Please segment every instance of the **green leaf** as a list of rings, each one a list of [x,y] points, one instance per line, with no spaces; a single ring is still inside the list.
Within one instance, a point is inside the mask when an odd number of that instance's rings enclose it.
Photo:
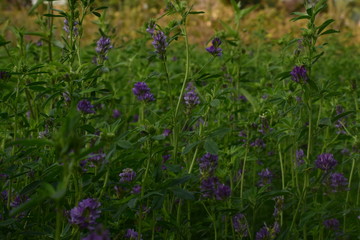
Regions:
[[[212,107],[216,107],[220,105],[220,100],[219,99],[215,99],[211,101],[210,104]]]
[[[312,64],[316,63],[319,59],[324,53],[325,52],[321,52],[321,53],[315,56],[313,62],[312,60]]]
[[[306,11],[309,17],[310,15],[310,18],[313,14],[313,8],[310,8],[306,9]]]
[[[204,147],[207,152],[213,154],[213,155],[217,155],[219,150],[217,143],[215,142],[211,139],[207,139],[204,144]]]
[[[95,11],[107,9],[109,8],[107,6],[104,6],[100,7],[94,9]]]
[[[128,204],[128,207],[132,209],[136,207],[136,204],[138,199],[136,198],[132,198],[132,199],[128,201],[127,206]]]
[[[93,12],[91,13],[100,18],[101,16],[101,14],[97,12]]]
[[[202,14],[206,12],[203,11],[190,11],[189,14]]]
[[[118,146],[124,149],[128,149],[132,148],[132,146],[131,142],[124,140],[118,140],[117,143]]]
[[[332,118],[331,117],[331,122],[334,123],[338,120],[350,114],[355,113],[355,111],[349,111],[342,113]]]
[[[276,78],[280,80],[282,80],[291,76],[290,73],[292,72],[289,71],[285,71],[287,72],[283,72],[277,75]]]
[[[208,135],[210,136],[208,137],[222,137],[231,131],[231,129],[229,128],[219,128],[217,129],[216,129]]]
[[[201,142],[202,141],[196,141],[198,142],[191,143],[186,146],[183,151],[182,154],[186,154],[190,152],[192,148],[193,148]]]
[[[14,223],[18,221],[19,220],[15,218],[11,218],[4,221],[1,221],[0,223],[0,227],[5,227]]]
[[[193,194],[186,190],[179,188],[172,188],[171,190],[174,194],[176,196],[181,199],[190,200],[195,200],[195,198]]]
[[[25,139],[23,140],[19,140],[8,143],[7,146],[19,145],[26,146],[41,146],[48,145],[53,146],[54,143],[52,141],[45,139]]]
[[[307,13],[301,12],[292,12],[291,15],[304,16],[308,16]]]
[[[319,125],[320,126],[331,126],[331,120],[328,118],[322,118],[321,120],[320,118]]]
[[[23,188],[19,194],[22,195],[28,195],[36,190],[41,185],[42,181],[36,180],[38,181],[35,181],[27,185]]]
[[[257,102],[252,96],[249,92],[242,88],[238,90],[240,90],[240,91],[247,99],[253,107],[255,111],[258,109],[258,104]]]
[[[293,18],[290,20],[294,22],[302,19],[311,19],[311,17],[307,15],[305,16],[301,16]]]
[[[317,33],[319,34],[330,24],[336,20],[330,19],[329,19],[327,20],[322,24],[318,27],[318,31]]]
[[[310,88],[311,88],[317,92],[319,91],[319,89],[315,82],[310,79],[307,80],[307,81],[309,84]]]
[[[321,34],[320,35],[320,36],[328,34],[339,33],[340,31],[332,29],[330,29],[326,31]]]
[[[45,194],[39,194],[31,196],[31,198],[27,201],[14,209],[11,210],[9,215],[11,216],[15,216],[20,213],[33,208],[41,203],[47,199],[48,199],[48,196]]]
[[[62,15],[48,14],[46,14],[42,15],[48,17],[65,17]]]

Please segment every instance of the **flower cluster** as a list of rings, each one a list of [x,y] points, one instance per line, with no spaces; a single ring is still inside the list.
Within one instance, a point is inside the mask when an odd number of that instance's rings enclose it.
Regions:
[[[222,49],[218,46],[220,46],[222,42],[221,41],[218,37],[217,37],[212,40],[212,45],[210,47],[206,48],[207,51],[214,56],[222,56]]]
[[[12,75],[8,72],[4,71],[0,71],[0,80],[5,80],[10,78],[11,76]]]
[[[95,49],[98,54],[98,55],[97,59],[96,56],[93,61],[95,64],[99,64],[103,61],[107,60],[109,58],[106,56],[110,49],[114,48],[113,47],[111,44],[111,42],[110,38],[102,36],[97,42],[97,45]]]
[[[248,229],[248,225],[244,214],[238,213],[232,217],[233,227],[236,233],[237,233],[241,236],[239,237],[248,237],[249,234]]]
[[[297,151],[296,149],[296,165],[299,166],[305,163],[304,159],[305,155],[303,150],[302,149],[298,149]]]
[[[223,200],[227,198],[231,195],[231,191],[230,187],[220,182],[218,178],[214,175],[218,162],[218,156],[210,154],[211,153],[207,153],[198,160],[201,174],[202,174],[202,179],[200,184],[200,188],[203,198],[214,198],[217,200]]]
[[[256,140],[250,143],[251,148],[252,147],[254,147],[265,148],[266,146],[266,144],[263,139],[259,138],[256,138],[258,139],[254,139]]]
[[[218,165],[218,157],[219,156],[208,153],[207,153],[204,155],[199,159],[198,159],[200,170],[203,175],[213,175]]]
[[[333,156],[333,154],[328,153],[324,153],[319,155],[318,155],[317,159],[315,162],[316,167],[324,171],[329,171],[333,169],[337,164],[337,162]]]
[[[159,55],[160,59],[165,59],[166,49],[166,48],[168,45],[167,38],[163,31],[152,32],[153,41],[152,44],[154,46],[155,50],[155,52]],[[149,29],[150,33],[151,32],[155,29]]]
[[[94,231],[90,233],[90,234],[83,238],[81,239],[84,240],[110,240],[110,234],[109,230],[102,228],[104,227],[100,224],[99,224]]]
[[[120,178],[120,182],[122,183],[127,182],[132,182],[136,177],[136,172],[132,171],[134,170],[130,168],[125,168],[127,169],[123,169],[122,173],[119,174]]]
[[[151,20],[150,21],[148,24],[148,28],[147,26],[146,32],[148,32],[152,37],[155,32],[155,29],[156,25],[155,21]]]
[[[184,95],[184,100],[186,105],[190,108],[196,105],[200,104],[200,101],[198,96],[196,92],[195,93],[196,87],[190,82],[189,82],[186,89],[186,93]]]
[[[127,229],[127,230],[124,236],[126,239],[137,240],[142,240],[142,239],[138,232],[137,232],[133,229]]]
[[[100,216],[101,210],[99,210],[101,203],[91,198],[90,198],[82,200],[78,205],[78,206],[70,210],[70,218],[69,220],[71,224],[73,224],[77,225],[82,228],[86,228],[90,230],[94,230],[96,225],[96,221]]]
[[[145,82],[138,82],[136,83],[135,83],[134,87],[132,90],[135,96],[137,96],[137,99],[141,101],[151,102],[156,100],[155,99],[153,95],[150,91],[150,89]]]
[[[258,240],[267,240],[274,239],[276,238],[276,234],[280,233],[280,226],[278,222],[275,222],[273,226],[271,227],[266,226],[266,225],[261,228],[256,234],[255,239]]]
[[[340,223],[338,219],[334,218],[330,219],[328,219],[323,222],[323,224],[325,227],[326,228],[333,231],[338,231],[340,228]]]
[[[290,72],[292,80],[298,83],[306,83],[308,79],[309,80],[305,66],[295,66],[291,72]]]
[[[278,196],[273,199],[275,202],[275,206],[273,216],[276,218],[278,218],[283,210],[284,204],[284,196]]]
[[[91,114],[95,113],[94,108],[94,107],[88,100],[82,99],[84,100],[79,101],[77,105],[77,110],[85,114]]]
[[[260,172],[258,174],[260,177],[260,179],[258,183],[258,186],[262,187],[266,185],[271,184],[273,176],[273,173],[267,168],[265,169],[264,169]]]
[[[345,128],[344,128],[346,124],[345,118],[343,117],[339,119],[335,122],[335,127],[338,129],[337,134],[346,134]],[[340,105],[337,105],[336,108],[336,114],[339,115],[345,112],[344,108]]]
[[[114,119],[118,119],[121,115],[121,113],[118,109],[114,109],[113,112],[112,116]]]
[[[79,31],[77,27],[76,26],[80,23],[76,21],[75,20],[72,24],[72,32],[73,36],[77,37],[79,35]],[[70,27],[68,19],[64,19],[64,25],[63,29],[67,34],[68,32],[68,38],[70,38],[71,30],[70,32]]]
[[[344,177],[344,175],[340,173],[335,172],[335,173],[330,174],[327,185],[329,186],[332,192],[338,192],[350,190],[347,188],[348,184],[348,179]]]

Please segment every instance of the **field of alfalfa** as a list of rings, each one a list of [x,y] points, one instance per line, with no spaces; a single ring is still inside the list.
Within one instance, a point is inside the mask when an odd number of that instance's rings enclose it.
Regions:
[[[0,239],[82,239],[86,240],[129,239],[162,239],[166,240],[189,239],[308,239],[360,239],[360,142],[359,83],[360,47],[340,40],[347,36],[336,28],[334,20],[324,17],[327,7],[326,0],[305,5],[304,11],[294,13],[291,24],[298,24],[297,32],[272,41],[266,40],[264,31],[244,32],[241,23],[254,8],[243,8],[233,5],[234,18],[231,23],[222,22],[222,27],[202,46],[192,43],[187,26],[207,13],[182,1],[169,1],[158,18],[149,20],[138,30],[138,38],[116,44],[116,34],[106,20],[106,9],[90,0],[69,0],[68,8],[63,10],[48,8],[33,24],[39,29],[33,33],[24,28],[10,26],[14,39],[0,38]],[[84,24],[94,17],[92,28],[97,29],[94,43],[84,37]],[[244,43],[243,34],[250,34],[255,40]],[[29,40],[28,36],[36,37],[37,41]]]

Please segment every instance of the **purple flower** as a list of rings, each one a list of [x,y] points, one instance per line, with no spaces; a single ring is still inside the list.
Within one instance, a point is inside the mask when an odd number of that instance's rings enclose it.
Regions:
[[[335,122],[335,127],[339,129],[337,132],[337,134],[346,134],[346,131],[344,129],[345,123],[345,119],[344,117],[339,119]],[[344,109],[341,105],[337,105],[336,108],[336,114],[339,115],[343,113],[344,113],[345,110]]]
[[[231,191],[230,187],[224,184],[218,184],[218,185],[215,191],[215,198],[218,200],[224,200],[231,196]]]
[[[200,190],[202,194],[202,197],[207,198],[212,198],[214,195],[215,189],[216,191],[216,186],[218,185],[219,181],[217,177],[210,177],[205,179],[204,179],[201,181]]]
[[[196,105],[200,104],[200,101],[198,96],[196,92],[195,93],[196,87],[190,82],[189,82],[186,89],[186,93],[184,95],[184,100],[186,105],[191,108],[192,107]]]
[[[95,49],[98,54],[98,57],[94,57],[92,61],[95,64],[101,64],[101,62],[106,60],[108,59],[106,55],[109,51],[109,50],[113,48],[112,44],[111,46],[111,42],[110,38],[104,37],[103,36],[97,41],[97,45]]]
[[[222,43],[220,39],[216,37],[212,41],[212,46],[211,46],[205,49],[208,51],[208,52],[214,56],[222,56],[222,49],[219,47],[221,44]]]
[[[96,52],[102,56],[105,56],[108,52],[108,51],[114,47],[111,45],[111,41],[110,38],[104,37],[103,36],[97,41]]]
[[[330,230],[335,231],[339,230],[340,226],[340,224],[339,220],[335,219],[337,218],[331,218],[333,219],[328,219],[323,222],[323,224],[325,227],[326,228]]]
[[[246,219],[244,215],[240,213],[237,214],[232,217],[234,231],[240,234],[240,237],[247,237],[248,235],[248,227]]]
[[[337,173],[332,173],[329,177],[329,186],[332,190],[332,192],[337,192],[344,191],[348,190],[347,185],[348,187],[348,179],[343,176],[343,174],[339,173],[335,172]]]
[[[166,162],[171,158],[171,154],[166,154],[162,156],[162,160],[163,158],[162,163],[162,164],[161,168],[162,166],[162,170],[166,170],[167,168],[165,165]]]
[[[63,92],[62,95],[64,99],[65,102],[70,102],[71,101],[70,94],[67,92]]]
[[[278,196],[273,199],[275,202],[275,206],[273,215],[274,217],[278,217],[283,210],[284,204],[284,196]]]
[[[266,145],[263,139],[259,138],[257,138],[254,142],[250,143],[251,148],[252,147],[256,147],[265,148],[266,146]]]
[[[155,21],[151,20],[150,21],[146,30],[146,32],[148,32],[152,37],[155,32],[155,28],[156,26]]]
[[[260,177],[260,179],[258,183],[259,186],[262,187],[268,184],[271,184],[273,176],[272,172],[267,168],[265,169],[264,169],[260,172],[258,174]]]
[[[270,233],[267,227],[265,226],[261,228],[256,234],[256,235],[255,239],[258,240],[266,240],[270,238]]]
[[[95,167],[96,164],[103,163],[106,157],[106,154],[100,151],[99,153],[90,153],[88,157],[85,161],[85,164],[89,162],[91,163],[90,167]]]
[[[128,239],[137,240],[139,240],[140,237],[140,240],[142,240],[141,236],[138,235],[140,234],[133,229],[127,229],[126,233],[124,237]]]
[[[169,129],[164,129],[163,134],[163,136],[167,137],[168,136],[173,132]]]
[[[150,89],[145,82],[138,82],[136,83],[135,83],[134,87],[132,90],[135,96],[137,96],[137,99],[141,101],[151,102],[152,101],[156,101],[152,93],[151,95]]]
[[[11,76],[11,74],[9,72],[5,71],[0,71],[0,80],[5,80],[10,78]]]
[[[304,151],[301,149],[297,150],[296,151],[296,162],[297,166],[299,166],[303,164],[304,164],[304,159],[303,159],[305,156]]]
[[[110,235],[109,230],[105,229],[104,229],[102,225],[98,225],[94,231],[85,237],[81,239],[84,240],[110,240]]]
[[[37,46],[39,47],[43,46],[43,41],[42,40],[38,40],[36,43]]]
[[[158,32],[152,34],[153,40],[152,45],[153,45],[155,49],[157,54],[159,55],[160,59],[164,59],[165,58],[166,48],[168,45],[166,38],[166,36],[162,31],[158,31]]]
[[[240,96],[239,94],[238,99],[244,102],[247,102],[249,100],[245,97],[247,96],[241,95]]]
[[[80,101],[79,102],[77,105],[77,110],[81,112],[86,114],[90,114],[95,113],[94,108],[94,106],[88,101],[84,99]]]
[[[290,72],[292,80],[298,83],[306,83],[309,78],[308,79],[307,72],[305,66],[295,66],[291,72]]]
[[[73,36],[75,36],[75,37],[79,35],[79,32],[77,27],[74,27],[79,24],[77,21],[74,21],[72,24],[72,28]],[[68,19],[64,19],[64,25],[63,30],[70,35],[70,28]],[[69,38],[71,37],[69,36],[68,36]]]
[[[133,194],[137,194],[141,193],[141,189],[142,189],[141,185],[135,185],[132,189],[131,193]]]
[[[112,117],[115,119],[119,118],[121,116],[121,112],[117,109],[115,109],[114,108]]]
[[[90,198],[82,200],[78,205],[78,206],[70,210],[70,223],[77,225],[82,228],[86,228],[90,230],[94,230],[96,225],[96,221],[100,216],[101,210],[98,208],[102,205],[94,199]]]
[[[322,170],[327,171],[331,170],[337,165],[337,161],[334,159],[333,154],[328,153],[324,153],[319,155],[318,155],[317,159],[315,162],[316,167]]]
[[[214,173],[218,165],[218,157],[217,155],[213,155],[209,153],[207,153],[204,155],[199,159],[198,159],[200,170],[203,175],[208,175],[212,176]]]
[[[120,182],[124,183],[125,182],[129,182],[133,181],[136,177],[136,173],[130,168],[125,168],[127,169],[123,169],[122,173],[119,174],[120,178]]]
[[[27,196],[23,195],[18,195],[18,197],[17,195],[13,201],[11,201],[10,206],[14,208],[18,207],[19,206],[29,200],[29,198]]]

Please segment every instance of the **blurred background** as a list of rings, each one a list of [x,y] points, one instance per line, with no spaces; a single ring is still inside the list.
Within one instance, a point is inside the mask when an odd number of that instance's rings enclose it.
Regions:
[[[204,11],[202,15],[191,18],[188,23],[192,43],[204,45],[216,32],[220,32],[229,26],[238,25],[238,29],[241,33],[244,43],[257,41],[259,39],[267,41],[274,41],[286,36],[299,33],[299,28],[305,23],[301,21],[294,23],[290,21],[292,11],[304,11],[304,0],[235,0],[241,8],[256,6],[255,10],[242,19],[240,23],[235,23],[233,7],[229,0],[189,0],[189,5],[194,4],[193,10]],[[144,31],[144,26],[149,19],[161,16],[166,8],[167,1],[163,0],[96,0],[96,5],[109,7],[103,14],[102,18],[112,29],[113,36],[117,42],[125,42],[139,37]],[[37,0],[0,0],[0,34],[10,41],[14,38],[11,27],[24,28],[30,32],[39,31],[39,22],[43,14],[47,12],[46,1],[35,8],[33,6]],[[356,44],[360,42],[360,0],[328,0],[329,7],[323,17],[336,19],[336,23],[332,27],[341,31],[340,38],[347,44]],[[92,42],[96,37],[97,28],[94,24],[99,20],[94,16],[89,16],[84,27],[84,40]],[[66,10],[66,0],[54,1],[55,8]],[[63,19],[56,19],[57,34],[61,35]],[[37,41],[36,36],[27,36],[28,41]],[[164,19],[159,22],[165,25],[170,19]],[[310,5],[317,0],[307,0]]]

